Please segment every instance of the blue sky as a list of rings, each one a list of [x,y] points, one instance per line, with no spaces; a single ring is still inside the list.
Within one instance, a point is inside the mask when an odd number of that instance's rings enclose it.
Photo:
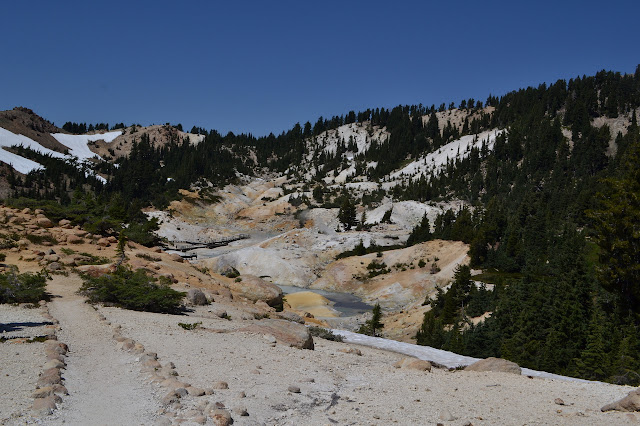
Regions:
[[[595,72],[604,69],[632,73],[640,62],[640,40],[636,21],[640,11],[640,1],[485,1],[481,2],[375,1],[360,2],[248,1],[221,2],[209,1],[53,1],[3,2],[0,20],[1,53],[0,70],[0,110],[25,105],[60,126],[66,121],[155,124],[171,123],[259,135],[284,131],[296,124],[373,107],[392,107],[399,104],[437,104],[471,98],[485,100],[489,94],[500,95],[519,88]]]

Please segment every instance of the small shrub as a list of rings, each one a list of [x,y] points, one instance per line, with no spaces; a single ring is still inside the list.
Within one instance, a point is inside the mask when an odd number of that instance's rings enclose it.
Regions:
[[[372,260],[370,264],[366,266],[369,272],[368,274],[369,278],[372,278],[379,275],[390,273],[391,271],[384,262],[378,264],[376,260]]]
[[[1,234],[0,235],[0,249],[6,250],[12,248],[17,247],[17,240],[19,240],[19,236],[17,234],[13,233],[9,235]]]
[[[71,255],[76,253],[76,251],[70,248],[63,247],[60,249],[64,254],[69,255]]]
[[[193,330],[199,327],[202,323],[203,322],[197,322],[193,323],[179,323],[177,324],[185,330]]]
[[[231,320],[231,316],[228,315],[227,312],[223,312],[220,316],[220,318],[229,320],[230,322]]]
[[[334,334],[331,330],[316,326],[312,326],[308,328],[310,333],[313,337],[317,337],[337,342],[343,342],[343,337],[339,335]]]
[[[234,281],[237,282],[241,282],[242,280],[242,278],[240,277],[236,277]]]
[[[92,265],[107,264],[112,262],[109,258],[101,256],[96,256],[89,253],[83,252],[80,253],[80,255],[88,258],[90,260],[81,260],[77,262],[77,266],[84,265]]]
[[[230,271],[228,271],[221,275],[224,275],[229,278],[236,278],[240,276],[240,274],[238,270],[232,267]]]
[[[51,235],[41,235],[27,234],[26,233],[25,238],[31,242],[31,243],[39,245],[43,243],[43,242],[47,242],[53,244],[58,244],[58,241]]]
[[[141,258],[148,261],[156,262],[161,261],[161,258],[152,256],[152,255],[145,253],[138,253],[137,252],[136,257]]]
[[[4,253],[0,253],[0,262],[4,262],[6,259],[6,254]]]
[[[418,262],[418,267],[420,268],[424,268],[426,266],[426,262],[422,259]]]
[[[135,271],[120,265],[115,272],[97,277],[83,276],[84,283],[79,292],[87,297],[91,303],[102,303],[132,310],[165,313],[178,313],[181,309],[181,301],[185,294],[169,288],[169,280],[163,277],[159,280],[149,275],[141,268]]]
[[[31,273],[16,274],[14,271],[0,274],[0,303],[37,303],[41,300],[46,299],[47,295],[45,290],[46,286],[46,280],[49,276],[45,273],[39,273],[35,274]]]

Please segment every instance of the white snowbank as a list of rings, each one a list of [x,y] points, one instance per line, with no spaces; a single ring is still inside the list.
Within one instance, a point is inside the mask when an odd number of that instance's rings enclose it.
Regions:
[[[103,140],[108,143],[112,142],[117,137],[121,135],[122,131],[118,130],[101,134],[87,135],[72,135],[60,133],[51,134],[53,137],[68,148],[70,154],[76,157],[80,160],[84,160],[96,157],[100,158],[101,157],[94,153],[88,148],[88,143],[100,140]]]
[[[368,336],[348,331],[335,329],[331,331],[335,334],[343,336],[345,342],[352,343],[395,352],[415,357],[419,359],[436,362],[449,368],[453,368],[470,365],[481,359],[461,355],[427,346],[423,346],[381,338]],[[522,375],[544,378],[585,383],[599,383],[581,379],[575,378],[522,368]]]

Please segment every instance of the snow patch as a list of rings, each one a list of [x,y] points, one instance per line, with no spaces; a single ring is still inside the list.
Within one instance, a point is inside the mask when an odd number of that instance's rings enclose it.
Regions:
[[[73,135],[58,133],[51,134],[53,137],[68,148],[71,155],[77,157],[80,161],[96,157],[100,159],[102,158],[90,150],[88,144],[90,142],[94,142],[99,140],[103,140],[108,143],[110,143],[123,133],[119,130],[117,131],[109,132],[101,134],[87,135]]]
[[[415,357],[419,359],[435,362],[450,368],[454,368],[462,366],[467,366],[480,360],[481,359],[461,355],[427,346],[423,346],[381,338],[368,336],[348,331],[335,329],[331,331],[335,334],[343,336],[345,342],[391,351]],[[584,383],[600,383],[581,379],[558,375],[545,372],[522,368],[522,375],[543,378]]]
[[[405,166],[405,167],[390,174],[390,179],[398,179],[404,176],[411,176],[414,181],[423,176],[428,176],[439,172],[444,169],[449,161],[461,160],[469,156],[472,148],[479,149],[485,144],[488,150],[492,150],[494,146],[496,137],[505,131],[494,129],[474,135],[466,135],[441,147],[437,150],[419,158]]]
[[[15,134],[3,128],[0,128],[0,147],[22,146],[30,149],[44,155],[49,155],[56,158],[65,158],[64,154],[54,151],[44,147],[35,141],[23,135]],[[26,174],[34,170],[38,170],[44,167],[36,162],[25,158],[0,148],[0,161],[12,166],[17,171],[21,173]]]

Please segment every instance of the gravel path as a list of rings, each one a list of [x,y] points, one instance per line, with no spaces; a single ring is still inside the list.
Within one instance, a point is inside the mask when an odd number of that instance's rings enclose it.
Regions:
[[[58,333],[59,340],[66,343],[69,347],[66,372],[62,373],[70,395],[64,398],[61,408],[50,418],[46,419],[45,424],[98,425],[120,425],[153,424],[159,405],[151,385],[145,383],[133,356],[118,349],[112,337],[112,329],[103,322],[99,321],[97,312],[79,296],[74,293],[82,283],[77,276],[55,276],[53,282],[49,284],[49,291],[55,296],[50,305],[50,313],[59,320],[61,329]]]

